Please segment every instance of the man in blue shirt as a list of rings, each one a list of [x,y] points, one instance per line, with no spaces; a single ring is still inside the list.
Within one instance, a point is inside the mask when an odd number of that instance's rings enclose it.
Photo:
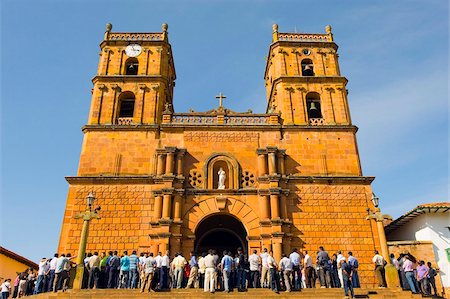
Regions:
[[[108,288],[113,288],[113,289],[117,287],[117,283],[119,275],[118,276],[120,265],[120,259],[118,256],[118,252],[114,251],[112,256],[110,257],[108,261],[109,271]]]
[[[223,252],[223,257],[221,261],[221,264],[223,275],[224,284],[225,292],[229,292],[231,291],[229,287],[229,280],[233,262],[233,260],[230,256],[230,253],[226,251]]]
[[[130,278],[128,284],[128,288],[132,288],[133,289],[137,288],[139,276],[138,268],[139,258],[136,253],[136,251],[133,251],[131,255],[129,256],[130,266]]]
[[[352,270],[351,266],[347,263],[346,264],[345,258],[340,261],[343,275],[343,285],[344,289],[345,297],[348,298],[348,292],[350,289],[351,298],[355,298],[354,296],[354,292],[352,284]]]
[[[190,265],[190,273],[187,285],[186,287],[187,289],[194,285],[194,288],[198,288],[199,281],[198,278],[198,265],[194,251],[191,251],[190,254],[189,267]]]
[[[128,286],[129,275],[130,269],[130,259],[127,251],[125,251],[123,252],[124,256],[120,259],[120,276],[121,276],[119,288],[127,288]]]

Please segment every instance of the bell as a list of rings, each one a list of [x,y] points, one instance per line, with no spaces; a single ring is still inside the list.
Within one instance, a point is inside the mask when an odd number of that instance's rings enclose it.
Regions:
[[[133,70],[134,69],[134,65],[132,64],[131,64],[128,66],[130,67],[128,68]]]
[[[315,102],[311,102],[311,105],[309,110],[312,111],[313,110],[317,110],[316,105],[315,107]]]
[[[307,64],[309,65],[305,65],[304,70],[305,71],[312,71],[312,69],[311,65]]]

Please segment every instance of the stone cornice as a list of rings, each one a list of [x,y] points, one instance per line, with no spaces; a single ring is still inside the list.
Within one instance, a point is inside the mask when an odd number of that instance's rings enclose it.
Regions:
[[[144,131],[142,132],[151,131],[169,131],[174,130],[187,129],[190,131],[203,131],[207,130],[228,131],[274,131],[278,130],[291,131],[348,131],[355,133],[358,131],[358,127],[351,125],[323,125],[319,126],[301,125],[270,125],[266,124],[262,125],[215,125],[203,124],[199,125],[177,124],[172,124],[144,124],[122,125],[86,125],[82,127],[82,131],[85,133],[89,131]]]
[[[184,190],[187,195],[199,195],[197,196],[206,195],[221,195],[225,196],[230,195],[257,195],[258,193],[258,189],[251,188],[237,189],[194,189],[190,188],[189,190],[188,188]]]
[[[370,185],[376,177],[360,176],[305,176],[289,175],[282,178],[288,182],[293,181],[297,181],[301,183],[327,184],[359,184]]]
[[[121,83],[132,82],[143,82],[148,83],[153,82],[162,81],[168,84],[169,82],[168,78],[164,77],[160,75],[97,75],[92,78],[92,83],[107,82]]]
[[[347,84],[348,80],[344,77],[340,76],[280,76],[276,78],[275,77],[272,84],[275,86],[278,82],[285,82],[295,84],[295,83],[299,84],[308,83],[326,83],[330,84],[335,83],[342,83]]]
[[[135,175],[121,176],[91,175],[89,176],[69,176],[65,177],[67,182],[72,185],[95,184],[162,184],[166,182],[180,183],[184,183],[184,177],[170,177],[172,178],[159,177],[152,175]]]

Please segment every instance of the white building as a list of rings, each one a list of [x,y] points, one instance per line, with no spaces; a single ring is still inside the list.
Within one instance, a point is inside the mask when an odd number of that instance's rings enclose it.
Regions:
[[[433,249],[437,265],[439,266],[443,286],[448,290],[450,287],[450,202],[444,202],[442,203],[435,203],[419,205],[419,206],[398,218],[385,227],[386,234],[388,241],[431,241],[433,245]]]

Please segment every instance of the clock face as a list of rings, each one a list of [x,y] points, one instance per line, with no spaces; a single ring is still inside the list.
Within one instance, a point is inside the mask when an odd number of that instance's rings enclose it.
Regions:
[[[302,51],[304,55],[310,55],[311,53],[310,49],[303,49]]]
[[[136,57],[141,54],[142,50],[142,47],[138,44],[130,44],[125,48],[125,52],[127,56],[132,57]]]

